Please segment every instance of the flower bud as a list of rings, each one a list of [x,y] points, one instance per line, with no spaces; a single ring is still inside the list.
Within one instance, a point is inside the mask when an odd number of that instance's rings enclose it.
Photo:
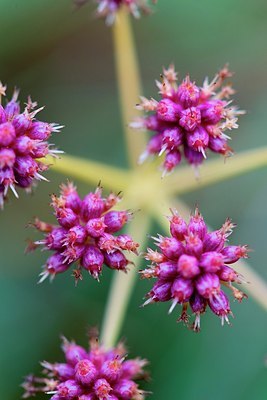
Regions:
[[[107,380],[102,378],[103,379],[98,379],[95,383],[93,388],[94,388],[95,393],[98,398],[98,399],[102,400],[107,399],[109,398],[109,394],[112,390],[112,388],[108,382]]]
[[[98,374],[97,370],[93,363],[87,359],[81,359],[75,366],[75,379],[81,383],[83,385],[87,385],[93,382],[96,378]]]
[[[200,269],[198,265],[198,260],[193,256],[191,256],[184,254],[182,255],[181,255],[178,261],[178,271],[181,275],[184,278],[189,279],[194,277],[200,273]]]
[[[69,342],[65,339],[64,338],[63,345],[63,350],[65,354],[66,361],[72,366],[75,366],[80,360],[87,359],[88,355],[84,348],[80,346],[73,342]]]
[[[210,273],[206,273],[198,278],[196,281],[196,287],[199,294],[205,298],[209,299],[220,291],[220,282],[218,276],[215,274]]]
[[[6,167],[12,168],[14,166],[16,158],[16,154],[15,153],[12,149],[8,148],[2,148],[0,151],[0,168],[2,169]]]
[[[86,225],[86,230],[88,234],[92,237],[96,238],[102,236],[105,231],[106,226],[104,222],[104,217],[100,217],[102,218],[94,218],[89,220]]]
[[[237,261],[241,258],[247,258],[247,246],[227,246],[221,251],[225,263],[233,263]]]
[[[109,360],[104,362],[101,368],[101,372],[106,379],[111,382],[119,379],[120,375],[121,375],[122,367],[121,361],[118,359],[112,359],[114,360]]]
[[[125,211],[110,211],[104,215],[104,222],[106,226],[106,232],[111,233],[117,232],[117,231],[121,230],[124,225],[128,222],[130,216],[129,212]]]
[[[112,269],[122,270],[126,270],[126,266],[128,265],[128,261],[122,252],[118,250],[113,251],[115,252],[109,253],[105,253],[105,264]]]
[[[179,117],[179,112],[180,110],[178,105],[171,100],[169,99],[163,99],[158,103],[157,108],[157,115],[159,119],[164,121],[173,122],[177,121]]]
[[[192,148],[196,151],[201,151],[201,149],[205,149],[208,145],[209,141],[209,136],[207,132],[204,128],[200,127],[193,132],[187,135],[187,140],[188,146]]]
[[[75,380],[70,379],[58,385],[58,390],[57,394],[65,400],[72,400],[76,398],[81,394],[82,394],[82,390],[80,386],[77,384]]]
[[[57,208],[56,211],[56,217],[60,225],[65,228],[70,228],[77,224],[78,224],[79,220],[77,215],[75,214],[71,208],[61,207],[63,208]]]
[[[164,261],[166,262],[162,262],[156,267],[157,275],[160,279],[167,279],[172,278],[176,276],[178,271],[177,270],[177,265],[176,261]]]
[[[92,218],[98,218],[100,217],[104,210],[104,206],[105,206],[104,202],[100,195],[99,191],[96,191],[96,193],[90,193],[86,196],[85,197],[82,202],[82,207],[83,217],[85,221],[87,221]]]
[[[180,116],[179,125],[185,129],[186,131],[191,132],[193,131],[200,125],[201,121],[201,114],[198,108],[194,107],[191,107],[181,111]]]
[[[209,272],[213,273],[218,271],[223,264],[223,257],[221,253],[215,252],[207,252],[202,254],[199,263],[199,265],[205,269],[205,272]]]
[[[156,302],[160,301],[161,302],[169,301],[171,298],[171,290],[172,282],[167,282],[163,280],[158,280],[155,284],[152,289],[149,293],[149,296]]]
[[[100,250],[95,246],[94,245],[91,245],[87,246],[84,252],[81,263],[84,268],[89,271],[91,275],[97,278],[100,273],[102,269],[102,266],[104,262],[104,257]]]
[[[177,260],[182,253],[183,251],[183,246],[181,242],[172,237],[171,238],[165,237],[163,237],[159,239],[159,247],[164,255],[168,258],[172,260]]]
[[[164,170],[167,172],[171,172],[181,161],[181,155],[180,151],[175,149],[175,150],[170,151],[166,154],[165,159],[163,165]]]
[[[28,132],[28,134],[31,139],[38,140],[47,140],[50,136],[53,130],[52,125],[48,123],[39,121],[34,121],[31,125],[31,127]]]
[[[163,145],[167,146],[168,149],[171,150],[182,144],[183,135],[180,128],[178,127],[174,127],[171,129],[165,129],[163,133],[162,141]]]
[[[7,122],[0,124],[0,146],[4,146],[2,147],[8,146],[12,143],[16,136],[15,130],[12,124],[13,123]]]
[[[179,87],[177,92],[177,96],[180,102],[183,103],[184,107],[188,107],[197,105],[199,100],[200,95],[200,91],[198,87],[193,83],[190,80],[188,76],[186,78]]]
[[[180,303],[183,303],[189,300],[194,290],[194,288],[191,281],[188,279],[181,278],[177,278],[174,282],[171,289],[172,297]]]
[[[116,385],[115,389],[117,393],[118,393],[122,400],[127,400],[137,398],[135,397],[138,392],[137,386],[135,382],[131,381],[132,380],[123,379]]]

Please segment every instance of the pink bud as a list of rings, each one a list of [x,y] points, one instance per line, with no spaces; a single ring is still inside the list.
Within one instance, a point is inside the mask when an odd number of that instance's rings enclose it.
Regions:
[[[191,107],[181,111],[180,116],[179,125],[185,129],[186,131],[191,132],[193,131],[200,125],[201,121],[201,114],[198,108],[194,107]]]
[[[115,390],[121,398],[123,400],[127,400],[135,398],[136,395],[138,391],[136,383],[130,380],[124,379],[120,381],[119,382],[115,387]]]
[[[53,130],[52,125],[48,123],[39,121],[34,121],[31,126],[31,127],[28,132],[28,134],[31,139],[46,140],[49,138]]]
[[[158,118],[164,121],[173,122],[177,121],[179,117],[179,112],[180,110],[178,105],[169,99],[163,99],[158,103],[157,108],[157,114]]]
[[[99,191],[96,191],[96,193],[90,193],[83,199],[82,204],[83,217],[85,221],[87,221],[92,218],[98,218],[102,215],[105,206],[104,201],[101,197]]]
[[[166,154],[165,159],[163,165],[165,171],[167,172],[171,172],[181,161],[181,154],[179,150],[175,149],[175,150],[170,151]]]
[[[182,277],[188,279],[189,279],[194,277],[200,273],[200,269],[198,265],[198,260],[193,256],[191,256],[184,254],[179,258],[178,263],[178,270]]]
[[[92,362],[87,359],[81,359],[75,366],[75,377],[81,384],[86,385],[87,385],[93,382],[96,378],[98,374],[98,372],[96,368]]]
[[[64,207],[60,208],[57,208],[56,211],[56,217],[60,225],[65,228],[70,228],[77,224],[78,224],[79,220],[78,216],[74,213],[72,209]]]
[[[80,386],[73,380],[71,380],[71,379],[59,384],[57,388],[57,394],[65,400],[72,400],[76,398],[81,394],[82,394],[82,390]]]
[[[196,287],[198,291],[199,294],[205,298],[209,299],[212,296],[216,294],[220,291],[220,282],[218,276],[215,274],[210,273],[206,273],[197,279],[196,283]]]
[[[176,261],[165,261],[167,262],[162,262],[156,267],[157,275],[160,279],[168,279],[172,278],[176,276],[178,271],[177,270],[177,265]]]
[[[100,250],[95,246],[93,245],[88,245],[85,250],[83,255],[81,264],[84,268],[90,272],[90,274],[94,276],[94,277],[98,277],[99,273],[101,272],[103,263],[104,261],[104,257]]]
[[[0,146],[7,146],[11,144],[14,140],[16,136],[16,132],[12,124],[13,123],[7,122],[0,124]]]
[[[201,151],[201,149],[205,149],[208,145],[209,141],[209,136],[207,132],[204,128],[200,127],[193,132],[187,135],[187,140],[188,146],[192,148],[196,151]]]
[[[150,298],[151,298],[156,302],[160,301],[161,302],[169,301],[171,298],[171,292],[172,282],[167,282],[163,280],[158,280],[155,284],[152,289],[149,293]]]
[[[104,222],[104,217],[100,218],[94,218],[89,220],[86,225],[86,229],[88,234],[92,237],[96,238],[102,236],[105,231],[106,226]]]
[[[117,232],[117,231],[121,230],[124,225],[128,222],[130,216],[129,212],[125,211],[110,211],[104,215],[104,222],[106,226],[106,232],[111,233]]]
[[[107,380],[102,378],[103,379],[98,379],[95,383],[93,388],[95,393],[99,400],[104,400],[109,398],[109,394],[112,390],[112,388],[108,382]]]
[[[182,144],[183,133],[179,127],[174,127],[170,129],[165,129],[163,133],[162,140],[163,145],[166,145],[169,150],[171,150]]]
[[[200,263],[199,261],[200,266],[204,268],[206,272],[209,272],[214,273],[218,271],[223,264],[223,257],[221,253],[215,252],[209,252],[201,254]]]
[[[128,265],[128,261],[122,252],[118,250],[115,251],[111,253],[105,253],[105,264],[112,269],[122,270],[126,270],[126,266]]]
[[[191,280],[186,279],[182,278],[177,278],[174,282],[171,289],[172,297],[180,303],[183,303],[189,300],[194,290]]]
[[[200,95],[200,91],[198,87],[193,83],[190,81],[189,77],[186,77],[186,78],[178,88],[177,95],[178,98],[181,103],[183,103],[184,107],[188,107],[197,105]]]
[[[8,167],[11,168],[14,166],[16,158],[16,154],[15,153],[12,149],[8,148],[2,148],[0,151],[0,168]]]
[[[244,246],[228,246],[222,249],[221,253],[223,256],[224,262],[227,263],[233,263],[237,261],[241,258],[247,258],[247,252],[248,250],[246,245]]]
[[[172,237],[168,238],[169,237],[161,237],[159,241],[159,247],[164,255],[168,258],[172,260],[177,260],[182,253],[183,251],[183,246],[181,242],[176,239]]]

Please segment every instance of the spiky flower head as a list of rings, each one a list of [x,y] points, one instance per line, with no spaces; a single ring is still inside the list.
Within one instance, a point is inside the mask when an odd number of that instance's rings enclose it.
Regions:
[[[107,25],[112,25],[115,21],[117,13],[122,7],[125,7],[135,18],[139,18],[142,14],[140,13],[147,14],[150,12],[150,3],[156,3],[157,0],[100,0],[96,0],[97,4],[98,2],[97,15],[100,17],[105,17]]]
[[[145,392],[139,389],[138,384],[134,381],[146,378],[146,374],[143,369],[147,362],[139,358],[126,360],[126,350],[122,342],[116,347],[106,350],[103,346],[99,345],[97,337],[92,335],[90,339],[90,346],[89,351],[72,341],[70,342],[63,338],[62,348],[66,359],[63,363],[56,363],[42,362],[43,370],[43,377],[28,376],[22,386],[25,389],[24,398],[35,396],[39,391],[50,395],[50,400],[144,400]]]
[[[81,199],[78,194],[76,188],[71,182],[66,185],[62,183],[60,196],[52,195],[51,205],[54,210],[58,225],[50,224],[36,219],[33,225],[36,229],[44,233],[44,239],[29,244],[29,248],[33,249],[41,245],[45,249],[53,251],[53,253],[48,259],[41,274],[40,283],[49,276],[52,280],[56,274],[61,273],[69,269],[73,263],[77,262],[77,268],[72,272],[76,280],[82,279],[82,270],[88,271],[94,278],[98,279],[102,271],[104,264],[110,268],[126,272],[129,262],[122,251],[127,250],[131,252],[137,253],[138,244],[134,242],[130,236],[125,234],[115,236],[131,218],[132,213],[128,211],[120,211],[110,210],[117,204],[121,197],[112,193],[106,198],[102,197],[102,188],[98,186],[95,192],[91,192]]]
[[[247,296],[232,284],[240,284],[244,278],[230,266],[241,258],[247,258],[247,246],[226,245],[227,239],[235,225],[228,218],[219,230],[209,232],[202,216],[197,208],[187,224],[174,209],[170,218],[170,237],[158,236],[155,240],[160,252],[149,249],[144,257],[152,263],[150,267],[140,272],[143,278],[156,278],[157,280],[152,289],[147,295],[148,299],[143,305],[150,303],[172,301],[169,313],[174,309],[177,304],[182,305],[182,312],[178,321],[183,321],[187,324],[189,320],[187,312],[188,306],[195,316],[195,321],[192,326],[195,331],[200,331],[200,315],[204,313],[207,307],[224,322],[229,323],[228,316],[231,312],[228,298],[222,287],[228,287],[236,300],[240,301]]]
[[[19,187],[24,189],[29,192],[35,184],[37,180],[47,180],[41,174],[48,169],[48,165],[42,163],[39,159],[44,158],[48,155],[56,156],[57,154],[62,152],[53,148],[53,145],[49,144],[48,140],[53,132],[58,132],[63,127],[56,124],[39,121],[36,116],[44,107],[36,109],[37,103],[28,98],[28,102],[22,112],[18,99],[19,92],[15,89],[12,99],[5,104],[7,105],[2,105],[0,100],[0,207],[2,208],[10,188],[16,197],[19,197],[15,188]],[[0,84],[0,99],[5,93],[5,87]]]
[[[178,86],[176,73],[173,64],[167,69],[163,69],[163,74],[160,82],[156,81],[162,99],[158,100],[141,97],[141,103],[136,107],[150,114],[131,123],[132,128],[145,129],[154,132],[148,143],[146,149],[138,161],[143,162],[149,155],[165,155],[163,166],[163,175],[172,171],[182,161],[182,154],[191,165],[198,166],[206,157],[207,149],[226,157],[232,154],[232,150],[228,144],[229,137],[225,131],[238,128],[237,120],[239,115],[244,113],[231,104],[230,98],[235,92],[229,84],[224,85],[224,81],[233,75],[226,66],[218,72],[211,82],[206,78],[201,88],[187,76]]]

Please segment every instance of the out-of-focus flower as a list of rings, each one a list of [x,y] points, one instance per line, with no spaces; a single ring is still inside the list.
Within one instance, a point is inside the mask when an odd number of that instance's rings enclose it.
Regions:
[[[248,246],[240,246],[226,245],[227,238],[232,232],[234,225],[228,218],[219,230],[209,232],[202,216],[196,208],[195,214],[191,216],[188,225],[178,214],[174,209],[170,218],[170,229],[171,237],[163,237],[159,235],[155,240],[160,252],[149,249],[144,257],[152,263],[150,267],[139,272],[143,278],[156,278],[157,280],[152,289],[147,295],[148,299],[143,305],[155,302],[173,301],[170,310],[171,313],[177,304],[182,305],[182,313],[178,321],[184,321],[187,325],[188,321],[187,310],[189,306],[196,318],[192,328],[198,332],[200,328],[200,315],[206,311],[208,305],[213,313],[220,317],[221,321],[229,323],[228,316],[231,312],[228,298],[221,287],[228,287],[237,301],[241,301],[246,295],[231,284],[239,284],[245,279],[229,266],[242,258],[247,258]]]
[[[141,15],[141,13],[146,14],[150,13],[150,9],[149,0],[95,0],[98,4],[97,11],[97,16],[105,18],[108,25],[112,25],[115,21],[117,13],[121,7],[125,7],[135,18],[139,18]],[[152,0],[151,3],[156,3],[156,0]]]
[[[235,92],[230,85],[223,85],[224,80],[232,76],[226,65],[210,83],[206,77],[202,87],[197,86],[188,76],[178,86],[177,81],[177,75],[172,64],[168,69],[164,69],[160,82],[156,81],[162,100],[148,99],[141,96],[141,103],[136,107],[150,114],[138,119],[129,125],[134,128],[145,129],[154,132],[148,143],[146,149],[138,161],[143,162],[148,156],[165,154],[165,159],[163,165],[163,175],[172,171],[182,161],[182,152],[189,163],[195,166],[199,165],[206,157],[207,149],[226,157],[232,154],[232,150],[228,144],[229,137],[225,131],[238,128],[237,120],[239,115],[245,112],[236,108],[229,99]]]
[[[43,122],[36,119],[36,115],[43,109],[43,107],[36,109],[37,103],[28,98],[28,102],[22,112],[18,100],[18,91],[15,89],[12,99],[4,106],[0,104],[0,206],[2,208],[9,189],[11,189],[15,196],[18,197],[16,186],[30,191],[35,184],[37,180],[46,180],[41,173],[48,169],[48,165],[43,163],[38,159],[44,158],[48,155],[56,156],[57,154],[63,152],[53,148],[53,145],[49,144],[48,140],[53,132],[59,132],[62,127],[57,124]],[[5,88],[0,84],[0,97],[5,94]]]
[[[61,185],[61,193],[59,197],[52,195],[52,200],[51,205],[59,225],[54,225],[43,222],[37,219],[33,222],[34,227],[45,234],[45,238],[30,244],[29,248],[32,249],[41,245],[46,249],[55,252],[48,259],[41,274],[40,283],[50,275],[51,280],[56,274],[66,271],[73,263],[78,262],[77,270],[72,271],[76,281],[82,278],[81,270],[87,270],[93,277],[97,279],[101,273],[104,264],[113,269],[127,271],[127,266],[129,262],[122,251],[126,250],[137,253],[138,244],[134,242],[129,235],[123,234],[116,236],[113,234],[120,231],[133,215],[128,211],[111,211],[112,207],[118,203],[120,196],[112,193],[106,198],[102,198],[102,190],[99,186],[94,193],[90,193],[85,196],[83,201],[79,196],[74,185],[71,182],[66,185]]]
[[[47,393],[51,400],[144,400],[145,391],[140,390],[136,380],[144,379],[147,375],[143,368],[148,362],[139,358],[126,360],[126,350],[122,343],[119,343],[117,347],[113,348],[107,350],[98,343],[98,338],[93,334],[90,339],[90,347],[89,351],[78,345],[74,341],[70,342],[63,338],[63,343],[62,347],[66,360],[62,363],[56,363],[42,362],[43,372],[44,377],[36,377],[32,375],[28,376],[22,386],[25,389],[24,398],[35,396],[39,392]]]

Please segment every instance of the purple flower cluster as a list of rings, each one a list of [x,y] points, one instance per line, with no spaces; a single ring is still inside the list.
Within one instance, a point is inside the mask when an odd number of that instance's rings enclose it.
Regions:
[[[23,385],[25,392],[23,398],[34,396],[39,392],[47,393],[51,395],[50,400],[143,400],[145,392],[140,390],[135,380],[144,379],[146,375],[143,369],[147,362],[139,358],[126,360],[126,351],[123,345],[121,344],[114,348],[107,350],[100,346],[96,337],[90,338],[90,350],[88,351],[74,342],[68,342],[64,337],[62,346],[65,357],[65,362],[52,364],[47,362],[42,362],[45,377],[39,378],[31,375],[27,377]]]
[[[141,12],[146,14],[150,12],[149,1],[147,0],[96,0],[98,4],[97,15],[101,17],[105,17],[108,25],[112,25],[116,18],[116,14],[122,6],[126,7],[129,11],[134,17],[139,18]],[[152,0],[153,4],[157,0]]]
[[[24,110],[22,112],[18,100],[18,91],[15,91],[11,100],[4,106],[0,105],[0,206],[3,207],[4,199],[6,198],[9,188],[13,191],[14,195],[18,197],[16,186],[30,191],[36,180],[46,180],[41,173],[49,168],[47,165],[38,160],[49,155],[55,155],[62,152],[52,148],[53,147],[47,141],[53,132],[58,132],[63,127],[56,124],[39,121],[34,117],[44,108],[35,109],[38,103],[32,102],[29,98]],[[1,89],[6,89],[2,85]],[[1,92],[4,94],[5,90]]]
[[[205,312],[207,305],[213,313],[221,318],[222,325],[225,321],[229,323],[228,316],[231,312],[228,298],[222,289],[222,285],[229,288],[237,300],[241,301],[246,295],[231,284],[234,283],[241,283],[244,278],[228,265],[236,262],[241,258],[247,258],[247,246],[238,246],[226,245],[227,238],[232,232],[234,224],[228,219],[219,230],[209,232],[203,218],[197,209],[188,224],[174,210],[170,219],[170,229],[171,237],[163,237],[159,235],[155,240],[160,252],[149,249],[145,258],[153,263],[149,268],[141,271],[141,277],[146,278],[158,278],[152,289],[147,295],[148,299],[143,305],[155,302],[161,302],[172,301],[170,312],[174,309],[177,304],[182,305],[182,313],[179,319],[188,324],[187,309],[189,305],[196,318],[192,328],[196,331],[200,330],[200,315]]]
[[[227,142],[229,138],[224,131],[239,127],[237,123],[238,115],[245,112],[237,110],[235,106],[231,106],[230,96],[235,93],[230,85],[222,85],[225,79],[232,76],[227,67],[223,68],[210,83],[206,79],[202,87],[198,86],[187,76],[180,85],[176,85],[177,75],[172,65],[167,70],[163,70],[162,81],[157,83],[161,97],[161,101],[151,100],[141,97],[141,104],[136,107],[151,114],[131,123],[131,128],[146,129],[155,133],[148,142],[146,150],[139,158],[142,163],[149,155],[161,155],[165,152],[165,159],[163,165],[163,175],[170,172],[181,162],[182,152],[189,163],[196,166],[201,163],[206,156],[207,149],[228,157],[232,152]]]
[[[94,193],[88,193],[82,201],[72,183],[65,185],[61,185],[61,196],[52,195],[52,200],[51,205],[54,209],[56,218],[59,225],[52,225],[36,219],[33,225],[40,231],[45,234],[45,238],[30,245],[31,249],[41,245],[46,249],[54,251],[53,255],[49,257],[41,275],[41,282],[49,276],[52,278],[57,274],[66,271],[74,262],[78,262],[78,267],[73,272],[76,281],[82,278],[81,270],[82,268],[89,272],[93,277],[97,279],[101,273],[104,264],[113,269],[125,271],[129,262],[123,253],[126,250],[137,253],[138,244],[134,242],[130,236],[125,234],[116,236],[113,234],[119,231],[129,220],[132,214],[128,211],[111,211],[111,208],[120,200],[119,196],[112,193],[106,198],[101,197],[102,190],[99,186]]]

